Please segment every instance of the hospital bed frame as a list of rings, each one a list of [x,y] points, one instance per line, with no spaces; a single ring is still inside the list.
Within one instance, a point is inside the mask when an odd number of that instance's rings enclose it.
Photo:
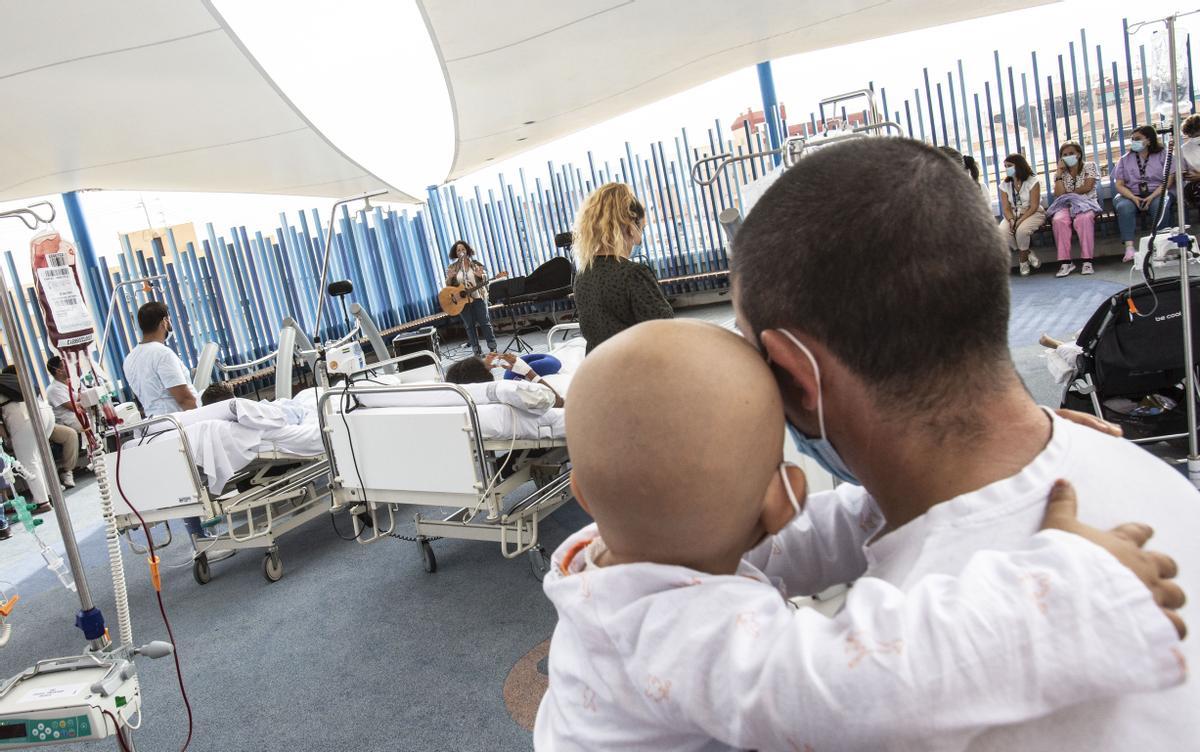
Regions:
[[[122,443],[118,528],[136,553],[144,553],[131,534],[142,524],[124,499],[127,493],[148,527],[161,522],[195,516],[205,520],[224,519],[226,528],[211,539],[196,540],[197,551],[192,565],[195,581],[202,585],[212,580],[208,551],[266,549],[262,571],[269,582],[279,581],[284,571],[278,549],[278,538],[328,511],[328,462],[324,456],[305,457],[276,452],[260,453],[258,458],[232,477],[221,494],[213,494],[206,485],[185,431],[174,415],[163,415],[120,427],[108,435],[115,439],[134,433],[142,440]],[[139,473],[147,462],[159,469],[175,465],[167,475],[156,474],[150,478],[130,473],[129,459],[140,455],[145,463],[139,463]],[[114,451],[105,455],[110,477],[117,478],[117,456]],[[165,541],[154,541],[156,549],[169,545],[172,539],[169,526]],[[150,426],[170,424],[165,431],[150,431]],[[172,499],[176,502],[156,506],[154,500]]]
[[[565,439],[483,440],[476,404],[466,390],[452,383],[418,383],[393,386],[346,385],[326,392],[318,399],[318,416],[329,462],[334,509],[350,508],[356,537],[363,544],[391,536],[414,541],[420,546],[424,571],[434,573],[438,565],[430,542],[440,537],[497,542],[505,559],[528,554],[534,575],[540,579],[548,571],[549,557],[539,541],[539,523],[571,498],[570,475]],[[358,396],[435,391],[455,394],[463,403],[461,407],[394,407],[332,412],[328,409],[330,399],[348,401]],[[414,515],[415,537],[395,536],[397,507],[403,505],[444,507],[455,510],[443,519],[430,519],[419,512]],[[504,498],[532,480],[536,487],[505,511]],[[509,477],[497,482],[501,453],[513,453]],[[408,354],[392,361],[428,357],[440,363],[432,352]],[[372,532],[365,538],[361,514],[372,519]],[[552,449],[548,454],[532,459],[528,454],[535,449]],[[453,472],[467,473],[470,477],[446,477]],[[377,458],[377,466],[363,466]],[[374,482],[383,474],[387,482]]]

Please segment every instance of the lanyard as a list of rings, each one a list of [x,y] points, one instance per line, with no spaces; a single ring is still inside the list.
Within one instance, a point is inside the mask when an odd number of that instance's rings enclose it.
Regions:
[[[1146,170],[1148,163],[1149,155],[1144,162],[1139,156],[1135,156],[1140,174],[1139,191],[1139,196],[1145,196],[1148,192],[1148,184],[1146,174]]]

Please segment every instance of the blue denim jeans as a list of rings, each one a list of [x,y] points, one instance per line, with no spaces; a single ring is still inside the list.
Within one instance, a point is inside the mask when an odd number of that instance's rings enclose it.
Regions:
[[[189,517],[183,519],[184,525],[189,534],[196,537],[205,537],[209,534],[202,526],[202,520],[198,517]]]
[[[482,331],[483,338],[486,342],[491,353],[497,351],[497,346],[486,303],[482,298],[471,301],[462,311],[461,316],[466,332],[468,342],[473,352],[477,355],[481,354],[479,342],[479,335],[476,330],[477,326]]]
[[[1114,207],[1117,213],[1119,229],[1122,241],[1129,242],[1134,241],[1137,230],[1137,217],[1139,210],[1134,202],[1122,195],[1117,194],[1114,198]],[[1162,195],[1151,202],[1148,211],[1151,217],[1157,217],[1162,208]],[[1171,210],[1171,194],[1166,194],[1168,202],[1167,215],[1159,225],[1159,229],[1172,225]]]

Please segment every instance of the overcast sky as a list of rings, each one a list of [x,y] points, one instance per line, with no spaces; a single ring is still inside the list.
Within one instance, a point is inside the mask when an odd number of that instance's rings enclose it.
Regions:
[[[820,98],[868,85],[886,88],[892,108],[915,88],[923,89],[922,67],[929,67],[931,81],[943,81],[961,58],[968,86],[985,78],[995,80],[993,50],[1000,49],[1002,66],[1013,65],[1016,73],[1029,69],[1030,51],[1037,50],[1044,75],[1073,40],[1080,55],[1080,31],[1085,28],[1092,61],[1096,44],[1103,46],[1107,66],[1122,50],[1122,17],[1132,22],[1200,8],[1200,0],[1192,0],[1194,7],[1172,0],[1143,0],[1135,4],[1110,0],[1067,0],[1048,6],[939,27],[772,61],[779,100],[787,105],[793,122],[806,117]],[[521,167],[529,177],[544,174],[547,162],[582,162],[589,148],[598,158],[615,158],[623,153],[626,140],[642,151],[653,141],[673,138],[682,126],[701,134],[718,118],[725,127],[746,107],[761,108],[756,71],[750,67],[606,122],[456,181],[459,186],[496,186],[499,172],[514,178]],[[111,256],[118,250],[117,233],[192,221],[203,234],[203,223],[212,221],[222,233],[236,224],[270,232],[278,224],[278,213],[317,207],[324,214],[330,201],[307,198],[218,194],[108,192],[85,193],[83,204],[97,253]],[[22,226],[11,221],[0,225],[0,250],[12,250],[23,260],[29,235]],[[1181,29],[1200,28],[1199,16],[1185,19]],[[1143,31],[1135,40],[1150,45],[1150,31]],[[58,228],[70,235],[64,219]]]

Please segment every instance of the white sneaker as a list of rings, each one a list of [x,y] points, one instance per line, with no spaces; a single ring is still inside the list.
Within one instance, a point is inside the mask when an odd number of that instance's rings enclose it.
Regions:
[[[1031,249],[1028,254],[1028,262],[1030,266],[1034,271],[1040,268],[1041,264],[1040,260]]]
[[[1070,262],[1062,264],[1059,271],[1057,272],[1056,277],[1062,278],[1067,276],[1076,269],[1076,265]]]
[[[1021,262],[1019,266],[1019,271],[1021,276],[1029,276],[1030,272],[1030,264],[1027,262]]]
[[[73,471],[68,470],[60,473],[59,476],[61,484],[66,488],[74,488],[76,485],[73,474]]]
[[[1094,273],[1093,267],[1091,262],[1084,262],[1082,265],[1082,275],[1090,275]]]

